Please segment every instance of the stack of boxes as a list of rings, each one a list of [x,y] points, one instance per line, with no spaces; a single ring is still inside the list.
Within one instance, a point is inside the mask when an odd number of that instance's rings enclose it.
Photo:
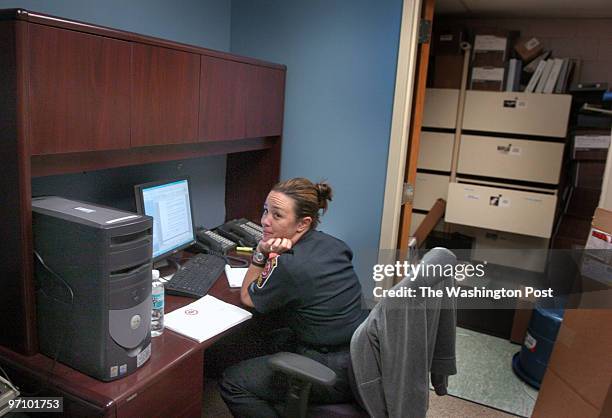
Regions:
[[[572,148],[567,166],[571,175],[568,179],[565,189],[562,213],[555,232],[552,248],[559,249],[582,249],[586,242],[591,224],[591,218],[599,200],[607,155],[610,142],[610,132],[602,130],[578,128],[572,133]]]
[[[490,29],[488,30],[481,30],[475,34],[474,39],[471,65],[470,90],[504,91],[505,72],[509,58],[510,44],[516,33],[505,30],[497,29]]]

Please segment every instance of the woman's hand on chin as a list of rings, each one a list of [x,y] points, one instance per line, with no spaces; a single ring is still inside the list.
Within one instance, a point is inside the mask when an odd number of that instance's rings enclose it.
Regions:
[[[270,238],[266,240],[262,240],[259,242],[257,250],[267,255],[273,253],[277,254],[281,254],[291,249],[292,247],[292,241],[287,238]]]

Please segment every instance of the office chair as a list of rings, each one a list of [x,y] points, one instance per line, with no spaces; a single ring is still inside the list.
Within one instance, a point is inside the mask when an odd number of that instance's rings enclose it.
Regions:
[[[314,360],[294,353],[282,352],[271,357],[269,361],[272,368],[287,375],[290,381],[285,407],[280,409],[284,417],[306,417],[331,418],[399,416],[406,417],[424,417],[428,408],[430,373],[432,386],[438,396],[447,394],[448,375],[456,374],[455,353],[456,319],[456,301],[446,292],[445,287],[453,286],[454,277],[445,277],[439,269],[428,270],[427,266],[456,266],[456,255],[444,248],[433,248],[422,258],[422,272],[415,277],[407,276],[392,288],[396,290],[415,289],[416,297],[388,297],[381,299],[353,335],[350,350],[349,379],[355,402],[348,404],[316,405],[307,403],[312,384],[332,386],[336,379],[335,372]],[[444,297],[422,297],[419,286],[427,286],[435,290],[441,289]]]

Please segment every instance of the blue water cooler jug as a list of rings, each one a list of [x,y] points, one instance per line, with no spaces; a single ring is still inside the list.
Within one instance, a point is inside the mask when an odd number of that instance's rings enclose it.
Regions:
[[[559,330],[561,325],[564,312],[563,308],[546,308],[540,304],[536,304],[527,331],[524,342],[520,351],[513,356],[512,366],[515,374],[529,385],[539,389],[541,383]]]

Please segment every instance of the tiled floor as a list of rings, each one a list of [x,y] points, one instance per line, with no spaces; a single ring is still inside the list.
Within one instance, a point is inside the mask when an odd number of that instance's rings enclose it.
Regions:
[[[517,415],[530,417],[537,398],[538,391],[525,384],[513,373],[511,365],[512,356],[520,350],[520,345],[514,344],[506,340],[461,328],[457,328],[457,358],[458,374],[449,378],[449,393],[458,397],[494,407]]]

